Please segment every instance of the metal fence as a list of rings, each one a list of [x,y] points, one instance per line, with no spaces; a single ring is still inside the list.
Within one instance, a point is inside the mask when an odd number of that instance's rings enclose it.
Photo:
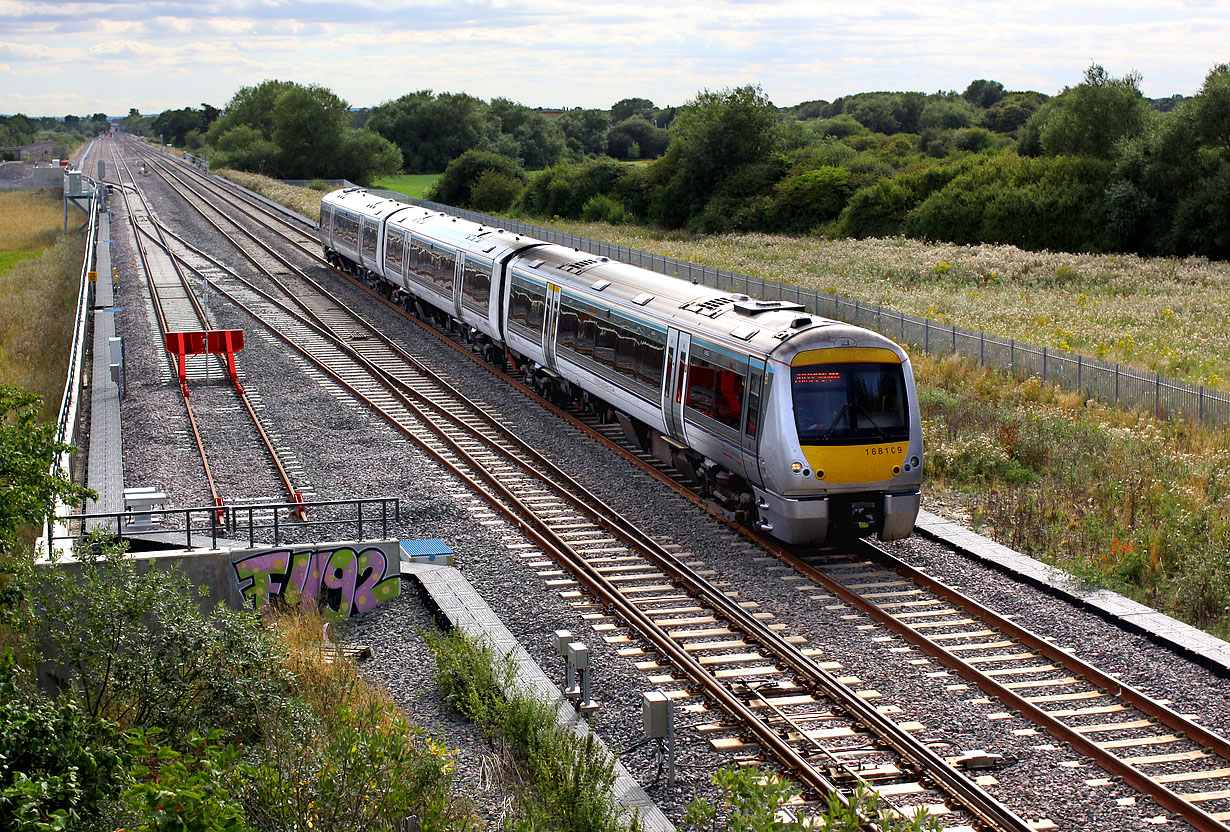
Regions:
[[[809,312],[865,327],[932,354],[955,354],[1024,379],[1034,376],[1068,390],[1120,406],[1152,412],[1160,418],[1181,416],[1216,427],[1230,426],[1230,394],[1133,368],[967,329],[841,296],[680,260],[624,246],[597,241],[553,229],[416,199],[391,191],[377,191],[381,195],[569,247],[725,291],[745,293],[762,299],[779,299],[801,303]]]

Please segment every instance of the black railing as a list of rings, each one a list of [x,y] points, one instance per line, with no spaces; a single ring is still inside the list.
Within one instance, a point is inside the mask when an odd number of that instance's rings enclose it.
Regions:
[[[352,536],[332,535],[332,539],[388,539],[391,529],[400,524],[400,500],[394,497],[383,497],[298,503],[263,503],[166,509],[154,509],[58,516],[48,527],[52,529],[66,528],[70,533],[47,537],[48,550],[55,551],[55,541],[75,541],[101,528],[127,540],[165,543],[168,535],[184,535],[184,548],[193,548],[193,540],[209,540],[211,548],[218,548],[218,540],[246,540],[249,546],[315,542],[326,538],[319,530],[344,528],[355,530]],[[379,536],[369,538],[364,532],[374,526],[379,529]],[[298,519],[302,510],[307,519]]]

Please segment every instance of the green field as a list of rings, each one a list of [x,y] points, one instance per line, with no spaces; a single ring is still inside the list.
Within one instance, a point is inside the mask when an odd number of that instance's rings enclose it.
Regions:
[[[375,188],[398,191],[412,198],[423,198],[427,189],[439,178],[441,174],[403,174],[377,178],[374,183]]]

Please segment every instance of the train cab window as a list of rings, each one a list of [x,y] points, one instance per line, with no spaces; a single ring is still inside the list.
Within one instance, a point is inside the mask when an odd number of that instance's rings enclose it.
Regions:
[[[904,377],[901,365],[893,363],[828,363],[796,366],[792,368],[792,392],[796,424],[801,444],[851,444],[905,441],[910,437]]]
[[[405,236],[403,232],[390,228],[387,232],[385,251],[385,261],[386,271],[396,275],[403,274],[405,247]]]
[[[378,226],[370,223],[364,222],[362,226],[362,252],[363,256],[374,260],[377,255],[377,239]]]
[[[318,227],[323,231],[331,231],[332,227],[332,209],[326,205],[322,205],[320,212],[320,217]]]
[[[462,291],[462,304],[479,312],[484,312],[488,310],[490,296],[492,264],[466,255],[464,265]]]
[[[540,337],[544,328],[546,291],[544,287],[514,275],[511,283],[508,316],[510,327],[532,338]]]
[[[704,356],[705,349],[696,346],[695,341],[689,359],[689,368],[685,404],[696,411],[735,430],[739,430],[745,389],[745,376],[731,365],[736,362],[720,355]]]

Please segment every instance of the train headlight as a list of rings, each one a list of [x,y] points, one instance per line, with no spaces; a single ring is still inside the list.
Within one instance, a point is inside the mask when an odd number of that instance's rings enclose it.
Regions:
[[[800,474],[804,467],[803,463],[796,461],[791,463],[791,471],[796,474]]]
[[[910,465],[914,468],[918,467],[919,463],[919,458],[916,456],[912,456],[910,459]]]

